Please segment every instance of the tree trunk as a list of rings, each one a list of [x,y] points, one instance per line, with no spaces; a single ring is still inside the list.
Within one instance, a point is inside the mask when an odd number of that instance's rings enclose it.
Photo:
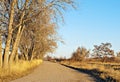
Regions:
[[[34,42],[33,44],[32,42],[31,47],[29,50],[28,55],[29,60],[30,62],[33,58],[34,45]]]
[[[24,56],[26,61],[28,61],[28,53],[25,53]]]
[[[18,49],[17,49],[15,58],[15,62],[18,62]]]
[[[14,18],[14,8],[16,1],[17,0],[12,0],[11,7],[10,16],[8,28],[8,35],[5,48],[4,59],[3,67],[6,69],[8,67],[9,53],[10,46],[12,35],[13,29],[12,31],[12,26]]]
[[[16,55],[16,51],[17,52],[20,40],[24,27],[23,26],[23,29],[21,25],[18,30],[17,34],[13,47],[12,52],[10,56],[10,59],[9,63],[12,64]]]
[[[3,61],[2,48],[2,39],[0,35],[0,68],[2,68]]]
[[[24,29],[24,26],[21,25],[25,14],[25,11],[23,11],[23,12],[20,19],[20,25],[18,29],[18,30],[15,41],[13,45],[13,47],[12,52],[10,56],[10,60],[9,63],[12,64],[15,57],[15,55],[19,45],[20,39]]]
[[[31,62],[33,60],[34,52],[34,48],[33,48],[30,60]]]

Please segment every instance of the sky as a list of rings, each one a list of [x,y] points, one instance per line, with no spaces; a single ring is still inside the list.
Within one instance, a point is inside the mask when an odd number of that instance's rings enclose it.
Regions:
[[[64,18],[65,22],[64,24],[60,24],[59,28],[58,33],[61,37],[64,42],[64,44],[60,43],[59,41],[58,46],[58,47],[54,53],[50,55],[57,57],[64,57],[69,58],[74,51],[80,46],[87,47],[85,48],[89,49],[92,51],[93,47],[94,49],[93,45],[101,45],[99,44],[108,42],[112,44],[112,49],[116,50],[114,51],[116,52],[120,51],[120,0],[80,0],[76,1],[78,2],[77,10],[72,10],[74,9],[68,10],[68,11],[64,13]]]

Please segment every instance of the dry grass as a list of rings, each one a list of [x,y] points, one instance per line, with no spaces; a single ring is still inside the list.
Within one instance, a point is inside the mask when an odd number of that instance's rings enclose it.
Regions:
[[[99,77],[106,80],[107,77],[110,77],[118,81],[119,82],[120,80],[119,76],[120,78],[120,63],[109,63],[95,62],[74,62],[68,61],[64,61],[60,63],[77,68],[88,70],[91,71],[89,70],[93,71],[91,70],[98,70],[96,71],[101,74],[97,74],[99,75]],[[117,70],[114,69],[118,68],[117,69]]]
[[[31,70],[38,66],[41,62],[42,64],[42,60],[38,60],[26,61],[21,60],[19,61],[18,62],[13,64],[12,67],[6,70],[2,69],[0,69],[0,82],[7,82],[14,79],[21,77],[31,72]]]

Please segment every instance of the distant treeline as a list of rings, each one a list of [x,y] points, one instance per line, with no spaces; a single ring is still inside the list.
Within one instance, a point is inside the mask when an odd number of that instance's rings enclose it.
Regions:
[[[60,57],[62,58],[50,58],[52,57],[48,56],[49,61],[51,59],[54,59],[58,61],[66,60],[77,61],[84,61],[85,60],[90,61],[94,61],[109,62],[114,62],[112,61],[120,62],[119,57],[120,59],[120,52],[115,53],[114,50],[111,49],[112,45],[111,43],[102,43],[99,45],[94,45],[94,50],[93,48],[92,52],[86,48],[84,47],[78,47],[75,52],[73,52],[70,58],[67,59],[65,58]]]

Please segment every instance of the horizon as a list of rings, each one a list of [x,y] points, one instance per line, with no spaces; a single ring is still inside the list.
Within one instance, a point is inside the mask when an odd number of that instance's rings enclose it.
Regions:
[[[64,13],[65,23],[66,24],[60,24],[58,31],[58,33],[61,37],[65,44],[58,42],[58,47],[54,53],[55,54],[51,54],[51,56],[60,57],[65,57],[67,58],[71,56],[71,55],[77,48],[82,46],[88,49],[92,50],[94,45],[101,45],[99,44],[108,42],[112,44],[112,48],[111,49],[115,50],[115,53],[119,51],[120,51],[120,47],[119,45],[120,40],[119,35],[120,25],[119,20],[120,22],[120,15],[119,17],[120,12],[119,7],[120,9],[120,4],[119,6],[120,1],[116,0],[109,0],[111,1],[105,0],[103,1],[99,0],[95,1],[95,0],[88,1],[90,0],[80,0],[78,4],[79,4],[77,10],[70,10]]]

